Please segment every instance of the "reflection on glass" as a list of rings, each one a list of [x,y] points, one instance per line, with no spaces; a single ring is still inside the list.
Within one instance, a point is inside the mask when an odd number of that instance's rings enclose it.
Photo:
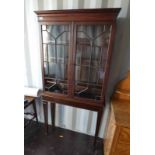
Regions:
[[[110,35],[111,30],[111,26],[109,25],[78,25],[77,28],[76,49],[75,62],[76,60],[75,67],[75,95],[77,96],[99,100],[100,100],[102,87],[102,83],[104,78],[104,68],[107,57],[107,53]]]
[[[46,62],[44,62],[44,72],[46,73],[44,73],[47,77],[48,73],[48,63]]]
[[[43,45],[44,60],[45,80],[45,89],[52,92],[62,93],[66,94],[67,92],[67,78],[68,80],[67,73],[68,58],[69,42],[69,26],[67,25],[42,25],[42,29]]]

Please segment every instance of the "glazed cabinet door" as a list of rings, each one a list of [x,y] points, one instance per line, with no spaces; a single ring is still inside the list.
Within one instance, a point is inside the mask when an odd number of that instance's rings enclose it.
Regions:
[[[45,91],[46,91],[63,94],[68,94],[68,74],[69,60],[70,40],[70,24],[56,23],[57,24],[45,24],[41,25],[42,42],[43,60],[43,73],[44,87]]]
[[[102,100],[102,89],[103,83],[105,76],[105,68],[107,60],[109,44],[110,40],[112,26],[109,24],[96,24],[98,23],[93,24],[83,23],[85,24],[79,23],[77,23],[75,27],[75,31],[74,32],[76,36],[75,38],[74,45],[75,43],[74,58],[74,95],[77,97],[81,97],[83,98],[97,100],[97,101]]]

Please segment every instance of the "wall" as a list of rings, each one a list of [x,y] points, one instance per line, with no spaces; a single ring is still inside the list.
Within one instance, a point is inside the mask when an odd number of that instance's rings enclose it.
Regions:
[[[36,16],[33,11],[35,10],[52,9],[66,9],[89,8],[101,8],[120,7],[122,8],[121,12],[117,21],[117,29],[115,41],[116,41],[114,46],[111,65],[110,74],[110,78],[108,83],[107,100],[106,107],[104,113],[100,130],[99,135],[101,137],[103,137],[107,118],[109,110],[109,103],[110,103],[109,99],[114,89],[115,84],[123,77],[129,68],[130,56],[129,48],[130,40],[130,29],[129,25],[130,21],[129,4],[129,0],[45,0],[47,1],[39,0],[25,0],[24,10],[25,12],[25,19],[24,17],[25,25],[25,39],[24,37],[25,45],[25,82],[25,86],[42,88],[41,77],[40,55],[39,48],[40,47],[39,43],[38,34],[39,30]],[[97,115],[96,112],[74,108],[57,104],[56,107],[56,126],[58,126],[80,132],[85,133],[90,135],[94,135],[95,131],[96,119]],[[37,103],[37,109],[39,116],[39,121],[42,122],[44,121],[42,104],[38,98]],[[49,125],[51,121],[49,114]],[[48,110],[50,111],[50,107]]]

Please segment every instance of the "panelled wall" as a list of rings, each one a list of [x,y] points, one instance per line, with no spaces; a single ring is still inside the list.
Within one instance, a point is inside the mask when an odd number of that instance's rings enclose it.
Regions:
[[[89,8],[102,8],[121,7],[122,9],[119,16],[117,23],[116,42],[114,46],[110,75],[109,84],[108,82],[107,101],[106,106],[103,117],[99,135],[100,137],[104,137],[104,131],[108,113],[109,109],[109,97],[112,93],[115,85],[125,74],[129,68],[130,57],[129,46],[130,40],[129,33],[130,27],[129,29],[130,22],[129,15],[130,17],[129,8],[129,0],[25,0],[24,10],[25,12],[25,19],[24,17],[25,25],[24,29],[25,35],[24,41],[25,43],[25,55],[24,59],[25,63],[25,77],[24,82],[25,86],[33,87],[42,88],[41,77],[40,53],[39,36],[39,29],[37,21],[37,17],[33,11],[36,10],[68,9]],[[94,135],[95,131],[96,118],[97,116],[96,112],[74,108],[57,104],[56,109],[56,126],[58,126],[80,132],[85,133],[90,135]],[[39,98],[37,101],[37,108],[39,116],[39,121],[42,122],[44,121],[42,104],[41,104]],[[49,116],[49,124],[51,124],[50,114]],[[49,110],[50,113],[50,107]]]

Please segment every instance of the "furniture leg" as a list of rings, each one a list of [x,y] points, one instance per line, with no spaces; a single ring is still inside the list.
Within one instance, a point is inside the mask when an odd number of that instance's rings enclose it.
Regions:
[[[55,127],[55,103],[51,103],[51,114],[52,126]]]
[[[48,102],[47,101],[43,101],[44,117],[45,125],[46,134],[48,134]]]
[[[96,142],[98,135],[101,122],[103,110],[102,109],[98,111],[97,119],[96,128],[95,135],[94,144],[94,148],[96,146]]]
[[[33,109],[35,114],[36,120],[37,124],[38,123],[38,119],[37,115],[36,104],[35,100],[34,99],[33,105]]]

